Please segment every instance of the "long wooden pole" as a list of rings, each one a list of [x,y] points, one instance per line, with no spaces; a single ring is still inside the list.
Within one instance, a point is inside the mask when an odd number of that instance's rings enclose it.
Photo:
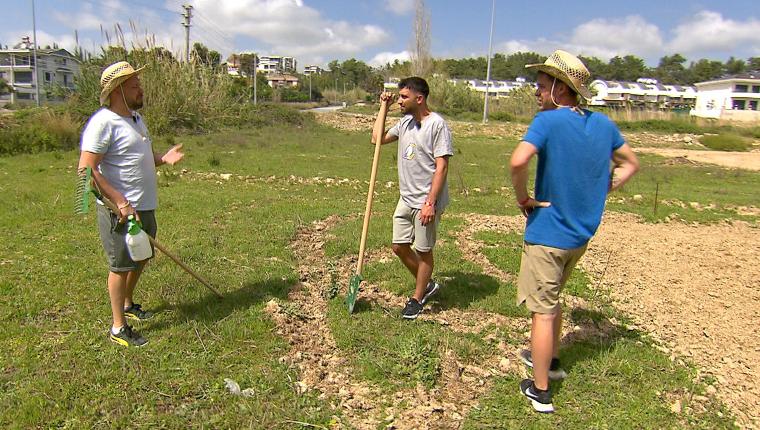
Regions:
[[[382,144],[383,135],[385,130],[385,122],[387,114],[387,105],[390,101],[381,101],[381,107],[378,115],[379,121],[377,121],[373,130],[373,135],[375,139],[375,147],[369,187],[360,243],[359,254],[356,271],[356,274],[360,276],[362,271],[365,248],[371,212],[371,208],[373,200],[376,177],[379,161],[380,148]]]

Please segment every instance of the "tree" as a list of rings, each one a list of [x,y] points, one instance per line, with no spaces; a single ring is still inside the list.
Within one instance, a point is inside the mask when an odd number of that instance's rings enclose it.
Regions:
[[[0,95],[5,94],[12,92],[12,88],[11,87],[4,79],[0,78]]]
[[[608,71],[608,64],[596,57],[589,57],[579,56],[578,58],[585,64],[591,75],[592,79],[597,79],[608,80],[613,79],[610,75]]]
[[[411,53],[412,61],[412,73],[417,76],[424,77],[429,76],[432,69],[432,64],[430,52],[431,39],[430,32],[430,15],[424,0],[416,0],[414,29]]]
[[[680,54],[677,53],[671,56],[665,56],[661,58],[658,67],[654,69],[654,75],[662,84],[688,84],[687,69],[683,66],[687,59]]]
[[[216,67],[220,64],[221,60],[221,54],[218,52],[213,50],[209,50],[206,46],[196,41],[193,46],[191,53],[191,59],[198,64],[206,65],[207,66]]]
[[[699,61],[691,63],[689,70],[690,81],[691,83],[708,81],[720,77],[723,73],[723,64],[719,61],[715,61],[704,59],[700,59]]]
[[[746,65],[745,61],[740,59],[736,59],[735,57],[731,56],[726,62],[724,66],[724,70],[726,74],[733,75],[743,73],[746,69]]]
[[[752,71],[760,71],[760,57],[750,57],[747,61],[747,70]]]
[[[607,75],[610,79],[622,81],[633,82],[638,79],[649,75],[650,71],[646,66],[642,59],[632,55],[627,55],[624,57],[616,56],[610,59],[607,68]]]

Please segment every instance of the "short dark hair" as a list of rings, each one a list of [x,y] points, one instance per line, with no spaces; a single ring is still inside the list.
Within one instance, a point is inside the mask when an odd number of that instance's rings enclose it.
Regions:
[[[414,76],[402,79],[398,84],[399,90],[406,88],[415,92],[423,95],[427,99],[430,91],[428,83],[424,79],[419,77]]]

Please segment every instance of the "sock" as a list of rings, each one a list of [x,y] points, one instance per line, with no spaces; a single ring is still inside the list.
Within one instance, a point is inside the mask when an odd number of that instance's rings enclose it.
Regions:
[[[121,330],[123,326],[118,327],[112,326],[111,331],[112,334],[115,335]]]

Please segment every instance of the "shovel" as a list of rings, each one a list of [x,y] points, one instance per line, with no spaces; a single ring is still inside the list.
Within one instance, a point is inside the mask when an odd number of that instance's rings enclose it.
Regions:
[[[357,264],[355,272],[351,275],[346,300],[349,313],[353,313],[359,290],[362,279],[361,275],[367,235],[368,231],[376,177],[378,166],[380,150],[385,129],[385,122],[388,108],[387,104],[392,102],[391,99],[386,101],[381,101],[381,107],[373,133],[375,137],[375,147],[364,218],[361,237]]]

